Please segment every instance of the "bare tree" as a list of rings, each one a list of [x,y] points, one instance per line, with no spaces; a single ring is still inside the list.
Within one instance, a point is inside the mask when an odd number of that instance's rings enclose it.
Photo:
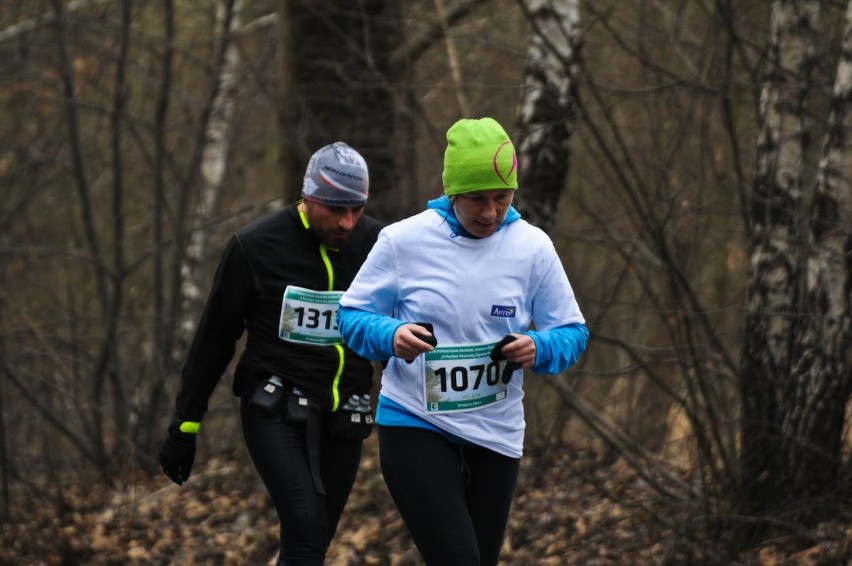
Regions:
[[[9,516],[10,501],[9,496],[9,484],[10,459],[7,448],[5,419],[6,420],[4,385],[7,379],[5,375],[6,343],[5,335],[0,334],[0,360],[4,360],[3,366],[0,370],[0,524],[5,523]],[[5,287],[5,262],[0,262],[0,288]],[[4,321],[5,315],[5,297],[0,294],[0,321]],[[0,243],[2,243],[3,238],[0,238]]]
[[[223,90],[221,72],[229,39],[233,1],[224,1],[217,48],[213,49],[205,97],[188,105],[187,95],[203,89],[174,74],[173,59],[206,69],[203,50],[183,51],[175,42],[174,6],[170,0],[163,0],[164,45],[134,25],[134,16],[148,17],[144,10],[129,0],[108,8],[101,2],[56,2],[50,14],[30,17],[31,45],[53,45],[52,51],[38,49],[39,59],[23,51],[16,65],[23,69],[56,68],[53,84],[23,83],[37,93],[40,112],[19,114],[20,131],[35,131],[34,137],[3,138],[26,145],[3,148],[4,155],[20,154],[24,168],[14,168],[16,180],[24,180],[27,169],[35,187],[54,175],[75,191],[27,191],[25,200],[10,194],[3,212],[4,252],[25,260],[35,253],[51,259],[45,263],[45,272],[56,267],[50,296],[22,286],[21,269],[12,270],[18,277],[2,290],[23,326],[12,354],[2,356],[5,398],[19,399],[40,418],[20,421],[15,428],[38,422],[46,442],[64,444],[105,472],[136,458],[151,465],[150,437],[162,435],[157,422],[168,409],[163,402],[164,381],[174,373],[174,324],[188,307],[182,300],[183,269],[191,234],[206,233],[215,203],[197,207],[202,220],[191,223],[201,179],[215,192],[221,185],[221,169],[201,166],[226,156],[204,151],[217,136],[206,134],[211,127],[226,134],[230,114],[220,94]],[[28,205],[52,198],[55,210],[41,206],[37,225],[53,227],[39,230],[40,248],[21,235],[35,219],[26,212]],[[157,52],[163,55],[151,76],[161,78],[158,89],[150,89],[147,75],[137,65]],[[146,202],[145,186],[154,186],[150,218],[139,214],[138,202]],[[168,113],[178,84],[180,112]],[[140,299],[140,289],[150,290],[151,307]],[[56,322],[46,325],[38,320],[47,312]],[[142,244],[144,234],[150,234],[154,246]],[[47,96],[54,83],[62,96]],[[25,36],[4,33],[11,43]],[[54,458],[65,451],[41,451]],[[150,122],[140,117],[150,107]],[[152,271],[139,270],[150,260]],[[4,328],[4,339],[16,330]],[[150,374],[139,370],[150,362]],[[196,240],[192,252],[205,245]],[[30,305],[28,295],[40,297]],[[64,135],[42,135],[55,130]],[[60,100],[61,115],[53,103]],[[85,25],[90,33],[77,33]],[[149,90],[160,93],[147,98]]]
[[[172,322],[166,311],[165,263],[166,259],[164,217],[166,213],[166,168],[168,157],[166,134],[172,87],[175,31],[173,0],[163,0],[162,12],[163,30],[163,42],[159,83],[155,97],[152,124],[153,157],[152,162],[152,259],[151,263],[152,301],[152,330],[151,367],[149,371],[151,385],[147,399],[149,406],[154,407],[164,404],[166,379],[173,367],[170,326]],[[142,429],[153,429],[156,421],[154,412],[149,412],[148,417],[140,420]]]
[[[237,103],[240,55],[235,43],[223,41],[223,59],[219,74],[219,82],[214,96],[203,142],[200,170],[202,182],[198,203],[193,212],[188,246],[180,269],[181,279],[180,296],[183,302],[180,308],[181,318],[176,326],[177,338],[174,350],[183,353],[188,346],[194,331],[196,316],[203,306],[204,286],[199,279],[199,267],[207,255],[211,230],[210,222],[220,199],[229,158],[234,107]],[[235,0],[232,5],[219,5],[217,12],[217,27],[224,36],[228,36],[241,25],[240,13],[242,8],[242,0]]]
[[[86,440],[93,444],[89,452],[101,467],[108,461],[104,441],[103,409],[108,405],[104,402],[104,392],[107,382],[120,382],[117,364],[118,356],[115,335],[120,299],[120,293],[115,280],[111,279],[103,249],[102,238],[99,234],[94,216],[89,173],[84,155],[79,122],[79,110],[75,90],[75,80],[66,32],[65,4],[60,0],[53,0],[59,70],[63,93],[73,177],[79,199],[86,246],[92,266],[105,328],[92,376],[92,402],[95,409],[91,413]],[[120,224],[114,224],[116,236],[120,237]],[[120,389],[114,393],[116,400],[121,400],[122,394]],[[84,423],[89,420],[83,415]]]
[[[156,126],[155,151],[156,158],[154,192],[152,215],[155,219],[154,284],[156,322],[152,341],[157,345],[148,403],[139,408],[143,415],[138,432],[140,445],[146,447],[159,438],[156,425],[163,408],[166,380],[175,375],[191,339],[196,319],[203,306],[204,287],[201,266],[209,253],[209,243],[214,225],[212,218],[217,211],[227,169],[238,85],[240,56],[231,36],[240,25],[241,0],[224,0],[216,5],[216,44],[207,96],[203,106],[187,174],[179,183],[171,226],[175,245],[172,249],[170,268],[166,270],[163,245],[164,233],[163,216],[169,208],[166,204],[165,173],[167,153],[166,127],[171,95],[172,67],[174,31],[174,6],[172,0],[165,0],[163,66],[154,119]]]
[[[657,519],[684,537],[714,545],[733,520],[793,527],[823,500],[844,502],[849,450],[841,442],[850,390],[850,171],[847,145],[850,62],[850,8],[841,24],[838,4],[804,0],[771,2],[477,0],[206,2],[210,10],[185,10],[187,2],[50,1],[0,10],[0,106],[0,318],[0,426],[0,476],[15,488],[40,489],[21,472],[61,473],[135,465],[153,466],[169,395],[196,309],[219,242],[245,213],[297,196],[305,159],[318,145],[345,138],[368,156],[379,214],[388,220],[421,208],[424,194],[440,194],[440,159],[446,127],[466,111],[515,123],[522,187],[516,201],[524,216],[551,233],[586,314],[593,338],[579,366],[562,376],[528,380],[528,423],[544,433],[527,437],[560,449],[583,441],[595,447],[601,460],[624,460],[674,511]]]
[[[553,2],[543,0],[530,2],[518,1],[531,26],[527,60],[516,128],[521,132],[517,139],[519,166],[519,185],[525,189],[518,194],[516,205],[527,220],[548,232],[552,229],[558,203],[565,184],[569,166],[569,143],[571,134],[576,126],[576,81],[580,55],[579,2]]]
[[[585,58],[579,61],[578,110],[581,121],[579,180],[587,188],[563,195],[579,213],[575,221],[589,226],[577,236],[594,252],[583,256],[590,261],[603,256],[610,265],[605,286],[585,292],[601,301],[589,325],[592,330],[592,352],[598,351],[615,365],[610,371],[629,383],[613,384],[613,394],[628,392],[631,410],[615,420],[639,433],[632,442],[648,443],[650,449],[637,450],[612,430],[604,435],[607,442],[621,452],[638,454],[637,464],[663,470],[646,459],[668,456],[658,449],[669,440],[670,415],[676,415],[690,432],[690,466],[696,466],[711,488],[730,489],[735,471],[734,443],[728,425],[732,417],[731,392],[724,382],[733,378],[736,369],[735,352],[722,335],[725,326],[710,305],[716,298],[701,288],[700,280],[713,264],[708,261],[696,265],[697,256],[710,260],[706,249],[719,253],[703,232],[709,224],[702,202],[712,198],[701,175],[687,182],[689,172],[700,166],[713,174],[728,164],[714,161],[708,149],[715,134],[711,125],[713,99],[698,94],[716,66],[708,63],[689,77],[678,76],[677,62],[666,57],[673,51],[654,52],[643,43],[644,33],[633,44],[629,29],[619,28],[617,20],[629,14],[586,3],[589,18],[623,50],[625,60],[608,60],[608,66]],[[689,29],[701,15],[687,9],[668,12],[662,4],[640,2],[632,5],[638,30],[657,25],[665,29]],[[681,56],[690,72],[716,38],[711,34],[701,37],[686,31],[683,37],[665,37],[669,41],[693,47]],[[621,90],[607,81],[620,73],[635,86]],[[610,322],[616,316],[624,316],[624,324]]]
[[[849,60],[852,8],[849,4],[841,59],[838,65],[826,139],[813,196],[808,195],[808,156],[814,132],[808,101],[814,98],[813,76],[817,62],[815,39],[819,33],[820,1],[791,1],[772,3],[772,31],[767,70],[761,100],[762,135],[758,145],[756,176],[746,209],[749,232],[750,281],[740,385],[743,402],[741,484],[744,507],[750,512],[792,519],[815,519],[830,511],[837,492],[846,405],[852,391],[849,252],[852,241],[848,156],[850,149],[846,144],[847,108],[850,97]]]
[[[402,40],[398,3],[379,0],[355,3],[344,0],[333,0],[319,5],[313,2],[282,2],[278,3],[279,25],[287,25],[286,29],[279,28],[280,47],[293,50],[282,55],[282,69],[293,74],[282,77],[279,123],[281,130],[284,176],[299,178],[309,156],[319,147],[338,140],[346,141],[362,153],[370,166],[371,212],[378,217],[389,218],[395,214],[395,201],[384,198],[399,183],[392,143],[398,134],[393,91],[393,74],[388,61],[389,55]],[[289,188],[293,193],[302,186],[297,183]]]
[[[842,441],[849,395],[849,213],[845,140],[848,62],[843,58],[836,72],[829,129],[815,194],[806,189],[817,158],[812,141],[819,130],[812,120],[822,94],[814,77],[823,49],[846,55],[846,47],[818,45],[818,22],[819,2],[775,2],[767,19],[773,27],[763,84],[755,82],[758,38],[749,35],[745,19],[736,27],[732,4],[721,1],[706,34],[700,37],[694,23],[704,15],[687,2],[675,8],[654,1],[615,6],[585,3],[591,29],[609,36],[627,60],[580,61],[577,102],[582,121],[579,165],[571,170],[589,190],[570,193],[556,191],[554,205],[566,197],[583,215],[572,215],[573,221],[587,223],[595,232],[570,231],[615,265],[601,289],[581,289],[581,294],[598,297],[588,362],[599,372],[611,360],[623,360],[611,373],[639,378],[649,386],[615,385],[611,393],[629,391],[638,395],[637,414],[650,390],[667,399],[668,411],[648,414],[672,427],[671,414],[684,421],[690,432],[691,462],[703,480],[702,495],[709,510],[735,509],[776,525],[781,520],[809,522],[832,511],[824,500],[845,501]],[[731,242],[725,251],[709,237],[705,203],[730,197],[743,194],[741,216],[746,234],[751,267],[742,353],[732,337],[739,322],[715,306],[737,301],[710,293],[704,281],[719,279],[721,289],[736,288],[730,273],[712,274],[713,257],[740,270],[742,251],[729,234],[716,242]],[[677,481],[661,455],[641,445],[643,438],[624,436],[622,427],[630,422],[598,414],[573,390],[556,381],[556,391],[619,457],[626,458],[662,492],[686,500],[697,494]],[[628,318],[641,334],[634,337],[630,326],[609,322],[621,303],[631,296],[638,298]],[[749,98],[735,99],[736,93],[760,93],[759,138],[748,122]],[[750,192],[742,163],[749,158],[748,139],[755,133],[757,167]],[[681,47],[668,51],[643,41],[646,37]],[[576,61],[564,54],[557,59],[565,70]],[[648,31],[658,27],[671,33],[657,37]],[[652,326],[646,308],[659,317]],[[742,421],[734,427],[740,402]],[[631,36],[630,20],[641,33]],[[613,410],[604,402],[596,411]],[[730,195],[715,192],[727,185]],[[605,362],[597,357],[615,351]]]

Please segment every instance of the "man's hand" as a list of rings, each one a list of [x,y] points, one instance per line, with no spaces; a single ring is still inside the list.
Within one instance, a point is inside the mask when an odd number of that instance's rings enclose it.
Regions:
[[[169,428],[168,435],[159,452],[159,459],[164,473],[175,483],[180,485],[189,478],[194,460],[196,448],[196,433],[190,433],[182,432],[176,424],[172,424]]]

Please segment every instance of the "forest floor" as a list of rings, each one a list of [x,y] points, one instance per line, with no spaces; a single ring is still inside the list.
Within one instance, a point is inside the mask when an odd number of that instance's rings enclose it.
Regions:
[[[545,454],[529,450],[525,455],[501,558],[501,565],[678,565],[847,566],[852,563],[852,510],[815,528],[781,531],[737,553],[731,550],[731,534],[742,533],[746,522],[736,526],[707,521],[704,502],[676,503],[662,496],[621,461],[604,462],[591,453],[567,449]],[[53,502],[14,507],[12,520],[0,530],[0,565],[138,565],[274,565],[277,550],[277,518],[249,461],[238,455],[229,461],[213,459],[196,467],[190,481],[178,488],[158,473],[132,479],[114,488],[89,489],[66,487],[57,490]],[[327,566],[418,566],[422,563],[388,495],[379,471],[374,434],[368,441],[356,485],[326,559]]]

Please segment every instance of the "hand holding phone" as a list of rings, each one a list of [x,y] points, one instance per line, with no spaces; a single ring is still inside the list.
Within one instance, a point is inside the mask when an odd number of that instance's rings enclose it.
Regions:
[[[494,361],[501,361],[506,359],[505,355],[502,351],[502,347],[518,339],[517,337],[510,334],[505,336],[495,345],[490,354],[491,359]],[[503,370],[501,377],[502,383],[507,384],[511,381],[513,372],[521,366],[512,362],[507,362]]]
[[[414,322],[411,324],[415,324],[422,327],[430,333],[428,335],[424,333],[417,332],[411,331],[414,336],[432,346],[433,348],[437,346],[437,339],[434,334],[433,324],[426,322]],[[410,359],[412,360],[406,360],[406,363],[412,364],[415,358]]]

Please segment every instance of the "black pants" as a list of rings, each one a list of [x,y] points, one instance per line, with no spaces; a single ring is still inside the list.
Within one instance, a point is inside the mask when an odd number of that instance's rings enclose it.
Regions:
[[[248,405],[248,396],[243,395],[241,405],[241,417],[243,433],[249,454],[276,507],[280,523],[280,543],[279,566],[322,566],[327,549],[333,536],[354,482],[361,456],[362,441],[343,439],[331,435],[328,421],[323,418],[320,439],[320,468],[326,496],[316,492],[308,461],[306,427],[287,424],[282,417],[266,415]]]
[[[388,488],[417,547],[427,565],[444,566],[476,566],[497,564],[519,471],[519,459],[511,458],[481,447],[457,444],[435,432],[415,428],[378,426],[381,468]]]

